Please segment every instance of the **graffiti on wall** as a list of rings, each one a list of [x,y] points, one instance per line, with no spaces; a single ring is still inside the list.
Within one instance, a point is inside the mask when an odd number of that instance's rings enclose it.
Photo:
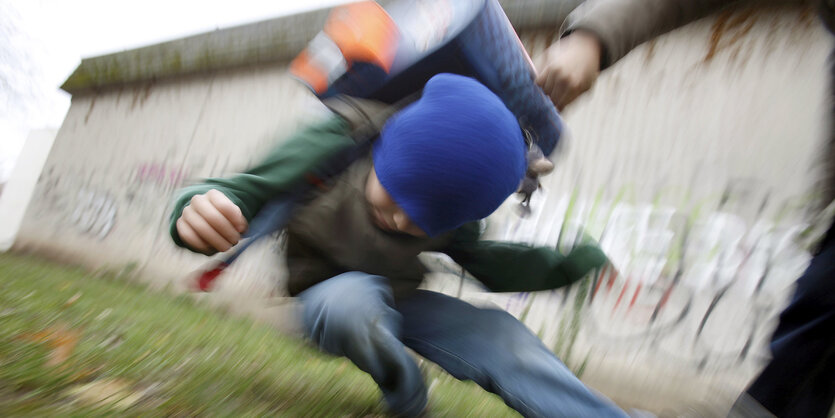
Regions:
[[[77,192],[75,207],[68,220],[83,233],[103,240],[110,232],[115,224],[117,212],[117,205],[114,199],[108,194],[84,188],[80,188]]]
[[[617,269],[610,268],[591,279],[591,289],[585,302],[596,333],[616,341],[649,340],[672,353],[685,354],[703,368],[709,362],[740,362],[746,359],[757,342],[765,337],[782,298],[807,261],[809,256],[793,242],[802,227],[798,225],[781,226],[762,222],[749,225],[738,215],[721,211],[710,213],[702,220],[691,222],[672,208],[620,207],[615,210],[601,242]],[[676,344],[666,344],[674,338]]]
[[[499,240],[524,241],[566,249],[583,234],[595,236],[613,264],[570,287],[547,292],[487,296],[492,300],[521,319],[552,345],[554,351],[568,363],[572,361],[572,347],[576,339],[584,339],[614,352],[645,351],[693,366],[696,370],[739,365],[756,358],[794,281],[808,262],[809,255],[794,242],[802,227],[796,220],[771,221],[764,218],[756,220],[727,206],[697,216],[673,207],[617,203],[597,208],[600,216],[572,214],[570,207],[584,206],[565,198],[550,214],[511,222]],[[461,270],[442,257],[433,260],[432,268],[461,277]],[[461,295],[461,284],[447,279],[437,290]],[[534,231],[519,224],[537,225]]]
[[[63,168],[58,165],[47,166],[42,173],[38,183],[35,197],[29,207],[33,219],[32,228],[40,228],[51,236],[84,237],[106,242],[120,225],[120,238],[131,237],[131,241],[143,240],[153,244],[148,246],[150,255],[156,255],[169,249],[166,244],[167,214],[170,209],[172,193],[186,182],[193,165],[181,168],[168,159],[147,160],[137,164],[114,165],[120,169],[90,166],[71,168]]]
[[[161,162],[144,162],[137,165],[135,172],[135,178],[138,183],[151,183],[157,186],[161,186],[173,188],[179,187],[189,176],[189,171],[177,165],[173,165],[165,161]]]
[[[120,204],[116,195],[110,192],[89,173],[82,172],[74,173],[59,172],[53,167],[47,167],[39,180],[37,194],[30,204],[29,211],[33,213],[38,225],[48,229],[55,235],[71,231],[101,240],[109,236],[116,224]]]

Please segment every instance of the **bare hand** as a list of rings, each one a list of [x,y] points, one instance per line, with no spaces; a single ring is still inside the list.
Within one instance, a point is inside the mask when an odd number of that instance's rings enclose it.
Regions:
[[[560,111],[582,94],[591,88],[600,73],[601,43],[594,33],[578,30],[556,42],[547,49],[539,62],[536,82],[550,98],[555,105]]]
[[[226,251],[239,242],[242,233],[247,229],[248,224],[239,207],[220,191],[213,189],[204,194],[193,196],[189,205],[184,208],[181,216],[176,223],[177,231],[182,241],[193,250],[209,255],[213,254],[219,251]]]

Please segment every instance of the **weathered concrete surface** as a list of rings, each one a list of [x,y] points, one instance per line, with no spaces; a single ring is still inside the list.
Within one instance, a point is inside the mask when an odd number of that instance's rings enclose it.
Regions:
[[[819,143],[825,136],[826,57],[833,40],[806,11],[755,12],[744,10],[732,14],[738,25],[719,29],[712,19],[703,20],[638,49],[602,77],[592,91],[564,114],[573,133],[539,202],[535,222],[504,223],[496,234],[504,238],[555,244],[559,233],[571,237],[576,225],[583,225],[592,236],[599,237],[623,275],[612,282],[606,277],[589,290],[581,311],[573,300],[583,288],[553,295],[539,294],[532,309],[529,300],[510,308],[519,313],[531,308],[527,322],[557,348],[574,368],[586,362],[584,380],[623,403],[659,410],[681,408],[682,402],[730,402],[756,373],[768,355],[765,345],[791,283],[805,266],[808,256],[791,243],[808,203]],[[573,351],[559,340],[577,332]],[[567,210],[571,192],[574,206]]]
[[[791,284],[809,258],[791,242],[802,223],[818,144],[823,136],[827,54],[833,41],[806,8],[764,12],[737,11],[731,27],[714,26],[715,17],[695,23],[636,50],[599,80],[593,91],[564,114],[573,135],[560,154],[556,172],[545,180],[544,192],[536,197],[534,216],[520,221],[510,203],[492,218],[491,235],[504,239],[549,244],[570,243],[580,225],[603,243],[622,275],[601,277],[564,291],[522,295],[493,295],[487,299],[521,317],[590,384],[622,403],[659,411],[703,400],[722,405],[734,397],[766,359],[765,342]],[[172,283],[204,263],[206,258],[175,249],[167,237],[169,198],[174,190],[191,179],[234,172],[254,161],[273,141],[323,112],[316,100],[288,77],[285,62],[162,81],[134,84],[74,96],[21,229],[17,246],[65,255],[92,267],[131,267],[144,278],[160,286]],[[208,300],[230,302],[241,311],[258,311],[283,275],[278,244],[271,241],[248,253]],[[462,283],[443,257],[428,259],[438,271],[429,286],[469,298],[486,298]],[[554,30],[522,31],[523,43],[536,55],[553,40]],[[273,311],[292,311],[287,305],[275,304]]]

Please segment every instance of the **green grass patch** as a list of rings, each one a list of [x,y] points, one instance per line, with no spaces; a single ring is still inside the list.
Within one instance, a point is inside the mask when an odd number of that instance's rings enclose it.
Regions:
[[[245,319],[226,316],[194,302],[190,297],[165,294],[108,275],[94,276],[82,270],[53,264],[37,258],[6,254],[0,257],[0,416],[233,416],[237,417],[266,416],[306,417],[315,416],[386,416],[375,383],[346,360],[325,355],[299,340],[283,336],[268,327]],[[458,382],[445,374],[432,371],[430,402],[432,416],[467,417],[519,416],[495,397],[470,382]]]

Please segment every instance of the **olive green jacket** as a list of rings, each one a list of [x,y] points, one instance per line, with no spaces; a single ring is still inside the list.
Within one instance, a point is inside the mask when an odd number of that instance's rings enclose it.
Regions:
[[[371,167],[370,156],[356,162],[323,190],[316,190],[293,215],[287,229],[288,292],[293,296],[317,283],[344,272],[359,271],[388,277],[396,295],[403,295],[416,288],[423,279],[426,269],[416,256],[423,251],[435,251],[447,254],[492,291],[534,291],[552,289],[571,284],[607,262],[605,255],[594,245],[581,245],[565,256],[550,248],[481,240],[478,223],[472,223],[437,237],[417,237],[380,230],[371,221],[364,193],[364,185]],[[303,129],[273,150],[261,163],[242,173],[226,178],[211,178],[181,190],[177,196],[170,220],[170,232],[175,244],[185,247],[176,232],[176,221],[193,196],[214,189],[221,191],[240,207],[247,220],[251,220],[268,200],[289,190],[304,179],[304,173],[333,154],[353,146],[349,124],[340,117],[333,117],[325,122]]]

